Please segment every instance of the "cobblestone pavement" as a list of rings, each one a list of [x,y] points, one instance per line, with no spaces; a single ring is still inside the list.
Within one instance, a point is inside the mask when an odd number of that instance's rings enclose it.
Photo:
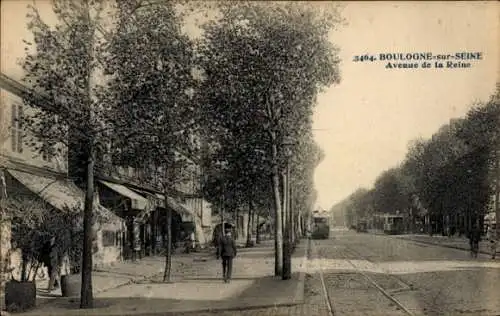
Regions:
[[[500,301],[497,296],[500,291],[500,261],[483,256],[472,260],[467,252],[460,250],[431,245],[420,244],[398,238],[390,238],[368,234],[360,234],[349,232],[335,232],[333,238],[329,240],[316,241],[317,255],[310,263],[310,272],[322,268],[327,289],[336,315],[402,315],[406,314],[421,315],[500,315]]]
[[[176,315],[223,316],[236,315],[251,316],[292,315],[308,315],[331,316],[327,302],[329,301],[335,315],[500,315],[500,301],[497,296],[500,291],[500,260],[490,260],[485,256],[472,260],[467,252],[455,249],[417,243],[404,239],[355,233],[351,231],[335,231],[331,239],[314,241],[306,269],[307,273],[305,285],[305,301],[302,305],[265,308],[236,311],[227,311],[176,313]],[[215,265],[204,273],[213,274],[212,269],[218,269]],[[199,263],[193,262],[195,266]]]

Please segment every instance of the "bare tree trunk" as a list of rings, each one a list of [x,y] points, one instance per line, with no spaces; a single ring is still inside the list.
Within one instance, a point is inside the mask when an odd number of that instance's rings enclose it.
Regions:
[[[92,224],[93,212],[94,190],[94,176],[95,154],[93,145],[90,140],[88,147],[88,156],[86,180],[86,192],[84,206],[83,229],[83,240],[82,263],[82,276],[81,293],[80,308],[92,308],[93,306],[92,268]]]
[[[221,214],[220,212],[221,220],[221,228],[218,238],[217,242],[219,241],[219,237],[220,238],[224,235],[225,229],[225,201],[226,203],[225,194],[225,186],[223,183],[222,187],[221,206]]]
[[[254,212],[253,207],[253,202],[251,198],[249,201],[249,208],[247,224],[247,236],[246,245],[247,247],[251,247],[252,245],[252,216]]]
[[[281,276],[283,267],[283,229],[282,208],[280,188],[280,184],[279,173],[277,162],[277,145],[273,142],[272,146],[273,170],[272,181],[273,185],[275,208],[274,206],[275,216],[275,232],[274,230],[275,238],[275,276]]]
[[[260,223],[259,221],[260,217],[257,213],[256,218],[256,227],[255,225],[256,231],[256,244],[260,244],[261,242],[260,229],[261,225],[260,227]]]
[[[252,237],[255,229],[256,230],[257,227],[256,216],[257,211],[255,209],[252,213]]]
[[[94,137],[86,138],[87,144],[87,154],[86,191],[84,204],[83,227],[83,240],[81,278],[81,291],[80,308],[93,308],[93,303],[92,269],[93,263],[92,248],[93,238],[92,233],[94,193],[94,172],[96,160]],[[95,27],[92,22],[90,3],[86,0],[84,3],[87,15],[87,26],[93,31],[90,37],[91,41],[88,44],[88,55],[91,62],[86,67],[89,67],[86,76],[86,84],[88,103],[88,118],[90,123],[94,121],[93,104],[93,85],[92,81],[94,73],[92,64],[95,57],[95,48],[94,44],[95,36]]]
[[[165,188],[164,192],[165,200],[164,200],[167,218],[166,228],[167,238],[166,250],[165,261],[165,266],[163,278],[163,282],[171,283],[171,277],[172,255],[172,242],[173,244],[172,235],[172,210],[169,208],[167,200],[167,191]]]
[[[287,175],[288,182],[287,187],[288,185],[289,193],[289,198],[288,196],[289,201],[288,205],[290,220],[290,237],[292,244],[295,242],[295,226],[294,228],[295,222],[295,213],[293,207],[292,209],[293,203],[292,205],[293,192],[290,179],[290,172],[288,168],[288,177]]]
[[[301,239],[303,235],[302,228],[302,213],[300,210],[297,215],[297,238]]]
[[[236,207],[234,215],[235,222],[236,226],[235,235],[235,239],[238,240],[240,233],[240,228],[242,228],[240,224],[239,213],[239,209],[240,208]]]
[[[290,229],[289,225],[290,221],[290,215],[289,202],[288,171],[287,173],[288,166],[284,173],[283,171],[282,177],[283,187],[282,185],[283,193],[282,209],[283,219],[283,239],[284,247],[283,245],[284,252],[283,257],[287,256],[287,253],[290,240]]]

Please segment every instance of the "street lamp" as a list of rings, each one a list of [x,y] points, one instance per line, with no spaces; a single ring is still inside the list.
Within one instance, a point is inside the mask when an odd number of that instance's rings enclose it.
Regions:
[[[283,226],[284,231],[283,250],[283,270],[282,279],[285,280],[291,279],[291,273],[292,275],[291,267],[292,243],[291,241],[292,235],[290,231],[293,224],[293,218],[292,213],[290,207],[290,160],[292,156],[292,149],[293,141],[289,138],[285,138],[283,141],[283,147],[284,153],[286,160],[286,174],[284,186],[284,202],[283,204],[284,208],[287,212],[286,221]]]

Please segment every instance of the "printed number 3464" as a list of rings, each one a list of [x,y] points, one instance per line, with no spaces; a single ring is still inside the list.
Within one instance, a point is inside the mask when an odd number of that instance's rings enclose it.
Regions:
[[[355,55],[353,59],[354,62],[372,61],[374,61],[376,60],[374,56],[370,55]]]

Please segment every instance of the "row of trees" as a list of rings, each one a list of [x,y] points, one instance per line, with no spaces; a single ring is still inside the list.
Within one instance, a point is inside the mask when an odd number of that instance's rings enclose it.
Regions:
[[[59,22],[53,28],[45,22],[33,6],[28,27],[33,35],[33,43],[27,43],[27,55],[24,61],[25,83],[36,92],[25,96],[25,102],[38,110],[27,119],[33,147],[41,143],[37,150],[50,154],[57,150],[56,144],[63,143],[78,158],[82,184],[86,189],[83,226],[84,233],[83,248],[81,308],[91,307],[93,299],[91,272],[92,268],[91,230],[95,173],[105,166],[104,161],[111,156],[114,164],[150,169],[166,194],[173,189],[187,163],[176,152],[198,157],[206,175],[203,188],[204,195],[210,202],[219,202],[224,195],[225,209],[235,210],[247,205],[250,210],[271,208],[275,219],[277,235],[276,272],[280,273],[281,239],[281,174],[286,159],[283,150],[284,138],[292,139],[291,170],[295,209],[304,211],[311,208],[315,198],[312,183],[313,170],[321,159],[321,152],[312,139],[311,116],[318,92],[339,80],[337,49],[328,41],[329,31],[339,19],[333,6],[323,10],[295,3],[276,4],[213,2],[165,2],[138,0],[110,2],[102,0],[55,1],[52,6]],[[200,39],[187,36],[183,30],[186,12],[216,12],[219,18],[202,24],[203,34]],[[167,249],[165,279],[170,280],[171,250]],[[167,211],[167,235],[171,241],[171,212]]]
[[[367,219],[375,212],[396,214],[397,212],[408,215],[414,221],[429,215],[431,227],[429,227],[431,233],[445,233],[446,229],[466,233],[478,220],[481,225],[485,213],[492,210],[492,196],[499,191],[495,186],[498,181],[498,168],[500,141],[500,87],[487,102],[477,104],[471,108],[464,118],[451,120],[449,124],[444,125],[428,140],[419,139],[412,142],[404,160],[399,166],[385,171],[377,178],[373,190],[359,189],[342,204],[342,208],[335,207],[334,211],[344,211],[349,225],[354,224],[357,219]]]

